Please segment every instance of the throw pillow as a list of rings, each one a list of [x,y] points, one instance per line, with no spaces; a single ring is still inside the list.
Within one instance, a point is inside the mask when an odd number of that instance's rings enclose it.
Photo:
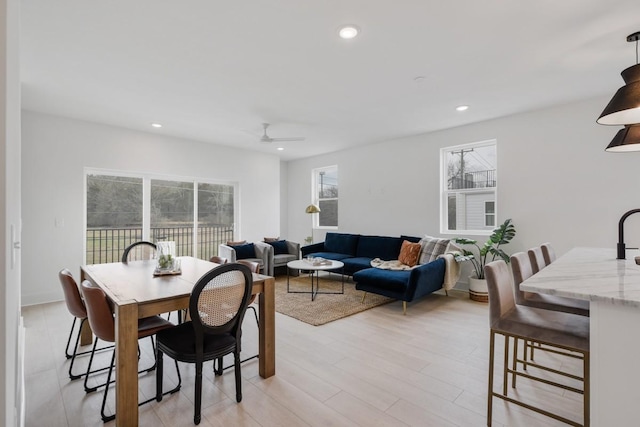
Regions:
[[[234,246],[243,245],[247,243],[246,240],[241,240],[243,241],[227,241],[226,245],[229,246]]]
[[[287,244],[286,240],[277,240],[275,241],[266,241],[266,243],[270,244],[274,249],[274,255],[278,255],[287,254],[289,253]]]
[[[422,251],[418,263],[421,264],[425,264],[430,262],[436,260],[438,256],[444,254],[449,243],[449,239],[442,239],[429,236],[426,236],[421,239],[420,243],[422,247]]]
[[[278,237],[264,237],[263,241],[266,243],[272,242],[280,240],[280,238]]]
[[[254,243],[248,243],[250,244],[232,245],[230,246],[235,250],[236,254],[236,260],[241,259],[256,258]]]
[[[418,261],[422,247],[420,243],[414,243],[404,240],[402,243],[401,249],[398,260],[401,263],[412,267],[416,265]]]

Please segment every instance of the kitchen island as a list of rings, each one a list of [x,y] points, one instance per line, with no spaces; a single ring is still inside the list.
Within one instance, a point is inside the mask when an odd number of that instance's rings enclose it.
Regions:
[[[590,320],[591,426],[640,426],[640,329],[640,265],[636,265],[634,257],[640,255],[638,251],[627,251],[627,260],[617,260],[615,249],[591,248],[575,248],[520,284],[521,290],[590,301]]]

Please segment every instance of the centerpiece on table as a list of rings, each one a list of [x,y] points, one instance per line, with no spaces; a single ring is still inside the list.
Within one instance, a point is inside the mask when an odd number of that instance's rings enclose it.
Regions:
[[[157,243],[157,264],[153,275],[170,275],[181,274],[180,261],[175,255],[175,241],[162,241]]]
[[[489,262],[494,261],[497,257],[509,263],[510,259],[508,254],[501,249],[501,246],[507,244],[515,237],[516,231],[510,219],[506,219],[498,228],[494,229],[486,243],[481,248],[477,240],[462,238],[455,238],[454,243],[461,245],[468,245],[475,246],[477,254],[463,247],[461,253],[455,256],[456,261],[460,262],[465,261],[471,261],[474,269],[473,273],[469,278],[469,284],[470,298],[475,301],[488,302],[488,290],[484,272],[484,266]]]

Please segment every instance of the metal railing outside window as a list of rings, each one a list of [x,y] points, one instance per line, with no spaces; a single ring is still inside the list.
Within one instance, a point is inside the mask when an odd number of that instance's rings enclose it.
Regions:
[[[86,248],[86,264],[93,264],[119,262],[125,248],[134,242],[142,240],[142,228],[88,228],[86,232],[87,237]],[[210,226],[199,226],[197,230],[197,253],[199,259],[208,259],[212,256],[217,255],[219,245],[233,239],[233,225],[212,225]],[[187,226],[175,226],[173,227],[160,227],[151,229],[151,241],[156,242],[162,240],[176,241],[176,256],[193,256],[193,227]]]

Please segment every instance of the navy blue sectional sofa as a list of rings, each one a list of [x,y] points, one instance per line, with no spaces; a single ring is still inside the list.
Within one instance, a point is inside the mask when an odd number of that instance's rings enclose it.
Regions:
[[[421,238],[409,236],[392,237],[339,233],[327,233],[324,242],[305,246],[301,248],[303,258],[307,256],[321,257],[327,259],[340,261],[344,263],[344,274],[351,276],[356,284],[356,289],[378,294],[403,301],[406,311],[406,303],[429,294],[442,288],[445,274],[445,260],[441,258],[410,270],[387,270],[371,267],[371,262],[375,257],[386,261],[398,259],[403,240],[418,242]]]

